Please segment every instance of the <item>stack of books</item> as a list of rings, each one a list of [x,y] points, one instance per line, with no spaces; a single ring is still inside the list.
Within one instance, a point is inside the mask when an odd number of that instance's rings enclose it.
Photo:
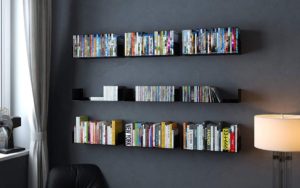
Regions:
[[[226,28],[219,28],[207,29],[185,30],[182,31],[182,53],[186,55],[195,54],[211,54],[215,53],[216,54],[239,53],[239,28],[233,27]]]
[[[123,124],[121,120],[103,121],[88,121],[88,117],[86,116],[80,116],[76,117],[76,124],[74,127],[74,143],[91,144],[115,145],[117,144],[117,142],[118,134],[122,132],[123,130]]]
[[[88,98],[92,101],[117,101],[119,100],[118,95],[118,86],[103,86],[103,97],[90,97]]]
[[[125,52],[125,56],[143,56],[164,55],[174,55],[174,43],[178,41],[178,35],[172,30],[168,31],[156,31],[153,33],[135,32],[125,33],[125,46],[124,48]]]
[[[217,103],[221,103],[222,101],[220,93],[217,88],[210,86],[182,86],[181,89],[182,102],[198,102]]]
[[[220,122],[216,124],[212,122],[205,122],[200,124],[188,123],[183,123],[183,148],[187,150],[205,150],[209,151],[232,152],[234,153],[239,151],[240,142],[239,131],[239,126],[235,124],[231,125],[224,122]]]
[[[77,35],[73,35],[73,57],[76,58],[97,57],[116,57],[117,55],[117,40],[118,36],[116,34],[110,33],[108,34],[95,34]]]
[[[175,100],[175,86],[135,86],[135,101],[155,102],[174,102]]]
[[[134,146],[156,148],[166,148],[173,149],[175,146],[175,138],[177,134],[178,136],[178,131],[177,124],[173,122],[150,123],[144,123],[137,122],[133,123],[129,123],[125,124],[125,145],[128,146]]]

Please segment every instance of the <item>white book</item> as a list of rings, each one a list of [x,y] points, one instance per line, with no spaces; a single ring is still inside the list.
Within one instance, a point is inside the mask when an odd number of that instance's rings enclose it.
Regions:
[[[81,123],[80,118],[82,117],[78,116],[76,118],[76,127],[79,126],[80,126],[80,121]]]
[[[132,131],[132,135],[131,133],[132,137],[132,146],[136,146],[135,139],[135,132],[133,128]]]
[[[107,86],[103,86],[103,96],[105,101],[109,99],[107,99],[108,97],[108,90]]]
[[[112,143],[112,127],[111,126],[107,126],[107,145],[111,145]]]
[[[197,150],[201,150],[200,149],[201,136],[200,133],[201,125],[197,125],[196,132],[197,130]]]
[[[114,86],[109,86],[109,101],[113,101],[114,95],[113,97],[114,91]]]
[[[159,146],[161,147],[161,130],[159,130],[158,133],[159,138],[158,141]]]
[[[118,86],[115,86],[115,101],[118,101]]]
[[[143,141],[142,146],[145,147],[146,147],[146,130],[144,124],[142,129],[143,133],[143,136],[142,134],[143,138]]]
[[[220,151],[219,140],[220,139],[219,136],[219,131],[217,130],[217,126],[215,126],[215,151]]]
[[[103,122],[102,125],[102,144],[105,144],[103,145],[107,144],[106,141],[106,132],[107,134],[106,130],[106,126]]]
[[[209,127],[211,128],[211,144],[210,147],[211,145],[210,151],[214,151],[214,126]]]
[[[203,143],[204,137],[204,128],[203,124],[200,124],[199,127],[199,135],[198,139],[199,143],[198,141],[198,145],[199,149],[198,147],[199,150],[204,150],[204,141]]]
[[[90,122],[84,122],[84,143],[88,143],[89,141],[88,137],[89,127],[88,123]]]
[[[73,136],[73,142],[76,143],[77,143],[77,128],[78,127],[74,126],[73,131],[74,131]]]
[[[220,146],[220,151],[223,152],[224,151],[223,144],[224,146],[223,138],[224,140],[223,135],[223,131],[221,128],[221,134],[220,132],[221,137],[220,135],[221,139]]]
[[[132,138],[132,134],[133,124],[131,123],[129,123],[125,125],[125,145],[128,146],[132,146],[132,141],[133,143]]]
[[[80,57],[81,56],[80,52],[81,48],[80,43],[80,35],[77,35],[77,50],[76,54],[77,52],[77,57]]]
[[[104,101],[105,100],[104,97],[89,97],[90,101]]]
[[[172,148],[173,150],[174,146],[174,130],[172,130],[171,135],[171,144],[170,148]]]
[[[194,132],[193,134],[193,129],[190,129],[190,125],[187,125],[187,149],[189,150],[193,150],[193,136]]]
[[[135,86],[135,101],[138,101],[138,86]]]
[[[165,148],[169,148],[169,143],[170,139],[169,136],[170,138],[170,134],[169,127],[170,125],[166,125],[165,128]]]

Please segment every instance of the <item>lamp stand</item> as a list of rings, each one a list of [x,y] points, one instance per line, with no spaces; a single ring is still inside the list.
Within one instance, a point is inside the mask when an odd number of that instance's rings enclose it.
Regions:
[[[292,170],[291,172],[292,166],[291,167],[292,160],[292,153],[288,152],[273,152],[273,188],[291,188],[291,180]]]

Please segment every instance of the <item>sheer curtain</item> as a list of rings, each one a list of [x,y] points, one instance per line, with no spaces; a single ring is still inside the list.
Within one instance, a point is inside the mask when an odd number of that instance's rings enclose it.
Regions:
[[[26,37],[26,44],[28,57],[28,61],[33,100],[32,122],[30,125],[31,138],[29,160],[29,188],[41,188],[45,186],[48,170],[48,157],[47,134],[48,99],[49,91],[50,64],[51,42],[51,0],[24,0],[25,27]]]

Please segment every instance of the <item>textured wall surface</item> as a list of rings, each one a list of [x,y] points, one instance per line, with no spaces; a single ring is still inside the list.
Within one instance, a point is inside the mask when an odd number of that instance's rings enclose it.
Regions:
[[[185,1],[179,0],[128,0],[124,1],[120,0],[53,0],[52,68],[51,73],[49,128],[49,149],[51,165],[74,163],[95,163],[101,168],[111,188],[150,188],[154,187],[181,188],[185,187],[194,188],[215,188],[219,187],[234,188],[272,188],[272,167],[271,152],[256,150],[253,145],[253,115],[263,113],[300,113],[300,97],[299,76],[300,66],[299,39],[300,19],[299,14],[300,2],[291,0],[226,0],[212,0],[208,1],[194,0]],[[72,145],[71,135],[76,115],[88,115],[94,119],[115,119],[150,121],[172,120],[179,122],[187,121],[222,120],[241,123],[242,151],[237,154],[182,151],[178,150],[170,151],[134,148],[84,145]],[[165,57],[150,58],[127,58],[76,60],[72,59],[72,34],[84,34],[100,32],[108,32],[121,33],[129,31],[148,31],[168,29],[180,30],[201,27],[221,27],[236,26],[241,28],[242,55],[232,56]],[[126,103],[99,103],[71,101],[71,88],[80,87],[85,89],[88,95],[101,95],[103,85],[163,85],[206,84],[230,89],[243,88],[242,104],[186,104],[178,103],[170,104]],[[296,188],[300,183],[300,160],[299,155],[294,155],[293,164],[293,183]]]

